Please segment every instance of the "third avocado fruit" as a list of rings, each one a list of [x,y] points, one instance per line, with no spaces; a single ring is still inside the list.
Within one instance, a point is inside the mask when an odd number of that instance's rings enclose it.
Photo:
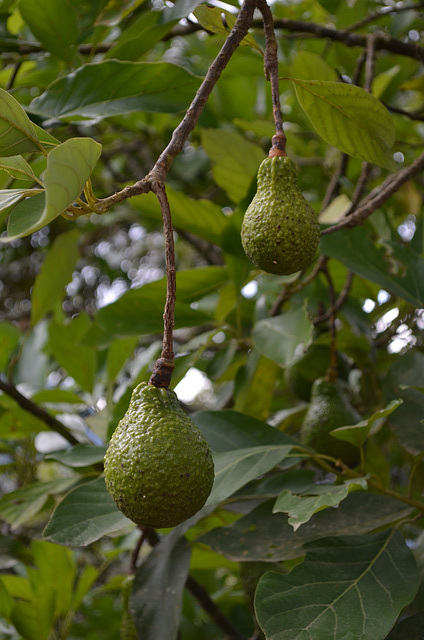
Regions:
[[[242,225],[241,236],[243,247],[250,260],[259,268],[269,273],[279,275],[288,275],[306,268],[315,257],[320,239],[320,227],[316,213],[303,196],[298,185],[295,164],[286,156],[266,158],[260,165],[257,178],[257,191],[245,214]]]
[[[107,488],[118,508],[136,524],[156,528],[173,527],[195,514],[205,503],[211,491],[214,479],[214,466],[211,452],[207,442],[198,428],[183,410],[175,393],[171,390],[154,386],[144,382],[137,386],[132,395],[128,409],[112,436],[105,457],[105,480]]]
[[[311,400],[303,421],[301,433],[303,443],[321,453],[337,458],[341,458],[344,463],[350,466],[356,466],[359,462],[359,449],[351,444],[332,436],[330,432],[336,428],[355,424],[361,420],[361,416],[351,404],[346,395],[343,385],[339,381],[331,382],[321,378],[314,382],[312,387]]]

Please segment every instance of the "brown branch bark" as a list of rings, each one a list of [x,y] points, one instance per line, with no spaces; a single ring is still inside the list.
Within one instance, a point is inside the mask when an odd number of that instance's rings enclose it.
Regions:
[[[406,182],[415,174],[424,169],[424,153],[422,153],[412,164],[389,176],[379,188],[378,193],[372,192],[362,202],[358,208],[350,215],[344,218],[336,224],[322,230],[320,235],[327,235],[344,228],[348,228],[358,226],[368,218],[374,211],[385,203],[391,195],[392,195]]]
[[[19,406],[39,419],[51,430],[59,434],[71,444],[74,445],[79,443],[79,442],[66,427],[43,408],[22,394],[20,392],[14,385],[8,382],[0,380],[0,390],[15,400]]]
[[[167,285],[166,299],[163,317],[164,323],[164,328],[162,349],[161,356],[157,361],[153,370],[149,383],[157,387],[163,387],[168,388],[171,381],[172,372],[174,368],[173,334],[174,324],[174,311],[176,299],[176,273],[173,228],[169,203],[163,182],[154,182],[152,185],[152,190],[157,196],[161,209],[163,221],[165,242],[165,250]]]
[[[122,190],[106,198],[99,200],[96,204],[96,212],[105,213],[111,206],[128,198],[148,192],[152,189],[152,182],[163,182],[175,157],[180,153],[189,135],[196,125],[204,107],[215,85],[236,49],[247,33],[252,22],[254,10],[256,6],[256,0],[246,0],[242,6],[235,23],[230,33],[217,56],[210,66],[196,95],[180,123],[173,132],[171,140],[159,157],[150,173],[146,177],[132,185],[128,185]]]

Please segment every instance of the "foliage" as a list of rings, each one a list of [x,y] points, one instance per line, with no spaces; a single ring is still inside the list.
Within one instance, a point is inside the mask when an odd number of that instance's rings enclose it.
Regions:
[[[255,269],[243,252],[239,236],[243,215],[255,192],[257,167],[267,155],[274,131],[270,83],[264,74],[264,2],[223,3],[84,0],[0,0],[0,491],[0,638],[15,640],[118,638],[122,620],[131,616],[143,640],[268,638],[274,640],[412,640],[423,625],[423,381],[424,280],[422,199],[423,135],[422,5],[365,0],[275,1],[270,5],[278,44],[280,89],[289,157],[296,163],[301,191],[321,217],[320,255],[304,272],[280,278]],[[161,351],[166,282],[161,200],[154,184],[165,181],[175,233],[177,296],[175,308],[175,367],[171,385],[209,442],[215,461],[215,486],[203,510],[172,530],[139,529],[117,510],[105,487],[101,464],[109,437],[126,410],[134,385],[147,380]],[[337,376],[362,421],[338,427],[333,436],[359,447],[361,463],[356,467],[302,445],[300,434],[314,379]],[[233,47],[219,73],[214,63],[223,45],[237,34],[240,47]],[[248,34],[235,19],[246,6],[258,7]],[[123,612],[122,596],[129,574],[136,574]],[[186,112],[185,127],[178,127],[196,93],[206,100]]]

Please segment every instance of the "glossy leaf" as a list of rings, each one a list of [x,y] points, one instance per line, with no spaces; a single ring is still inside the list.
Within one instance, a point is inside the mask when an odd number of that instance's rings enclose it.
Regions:
[[[331,431],[331,435],[337,438],[351,443],[358,447],[364,443],[376,422],[377,422],[377,429],[384,422],[384,418],[388,416],[400,406],[404,402],[400,399],[393,400],[383,409],[376,411],[367,419],[360,422],[355,425],[339,427]],[[378,423],[379,420],[380,425]]]
[[[227,194],[236,204],[245,197],[262,161],[265,157],[264,151],[257,145],[249,141],[238,133],[221,129],[203,129],[201,136],[204,149],[211,159],[213,164],[213,174],[216,182]]]
[[[30,190],[24,189],[6,189],[4,190],[0,190],[0,211],[6,209],[11,206],[19,202],[28,195]]]
[[[8,93],[4,90],[0,88],[0,156],[5,157],[14,156],[29,152],[39,152],[43,150],[34,127],[24,110],[16,100]]]
[[[125,527],[130,522],[116,507],[106,488],[103,475],[93,480],[75,488],[66,495],[56,508],[45,528],[43,534],[48,541],[69,546],[85,546],[97,540],[103,536],[117,531]]]
[[[365,492],[352,492],[339,505],[337,509],[325,509],[317,513],[295,532],[288,522],[287,515],[280,513],[271,513],[276,499],[272,499],[257,507],[247,515],[231,525],[215,529],[200,537],[198,541],[207,545],[230,560],[238,562],[255,561],[274,562],[297,558],[304,555],[304,545],[309,542],[327,536],[361,535],[388,525],[408,516],[413,509],[394,499]]]
[[[338,485],[318,485],[304,491],[301,495],[297,495],[286,489],[278,497],[273,509],[274,513],[282,512],[288,514],[288,523],[292,526],[294,531],[297,531],[300,526],[309,521],[312,516],[319,511],[328,507],[338,506],[341,501],[345,499],[351,490],[367,489],[367,481],[363,478],[355,478]]]
[[[352,271],[366,279],[376,283],[389,292],[399,296],[414,306],[420,307],[424,306],[424,260],[409,247],[393,242],[386,251],[383,247],[378,247],[372,242],[366,229],[357,227],[352,229],[341,231],[321,237],[321,252],[325,255],[340,261]]]
[[[98,311],[95,318],[100,327],[116,335],[139,335],[153,333],[161,333],[163,329],[163,310],[166,292],[166,278],[129,291],[122,295],[116,302],[104,307]],[[201,325],[210,320],[209,316],[191,306],[192,303],[206,295],[215,291],[227,280],[228,276],[224,267],[207,267],[177,272],[177,283],[178,295],[175,307],[175,328]]]
[[[207,505],[218,503],[226,499],[253,479],[262,475],[277,465],[290,453],[292,445],[266,445],[262,446],[229,451],[217,454],[214,454],[215,474],[215,479],[212,491],[207,501]]]
[[[70,0],[45,0],[41,3],[37,0],[20,0],[19,6],[19,10],[23,18],[28,25],[35,36],[44,47],[54,55],[63,60],[70,61],[75,54],[75,46],[77,42],[78,32],[77,13],[74,6]],[[64,13],[66,16],[66,28],[64,28]]]
[[[91,465],[104,462],[103,461],[107,446],[97,446],[81,443],[59,452],[50,454],[45,459],[51,459],[73,468],[81,468],[91,466]]]
[[[48,252],[45,259],[40,272],[35,280],[31,297],[31,320],[34,325],[45,316],[45,314],[53,310],[58,302],[63,298],[64,292],[64,287],[71,281],[74,268],[79,257],[79,253],[77,244],[79,235],[78,231],[74,229],[57,237]],[[60,269],[56,268],[60,263]]]
[[[401,534],[396,529],[362,537],[351,536],[326,538],[308,544],[306,558],[287,575],[268,572],[260,579],[255,596],[256,616],[268,640],[292,640],[306,638],[313,640],[384,640],[401,611],[415,596],[419,583],[419,575],[413,556]]]
[[[31,167],[25,159],[21,155],[15,156],[0,158],[0,170],[2,170],[9,174],[10,176],[19,180],[25,180],[33,182],[35,180],[35,176],[33,171]]]
[[[327,143],[352,156],[392,170],[396,168],[390,148],[393,144],[395,136],[395,129],[390,115],[386,108],[374,96],[357,86],[338,82],[330,82],[318,80],[307,80],[290,79],[294,85],[299,103],[318,133]]]
[[[305,309],[299,307],[292,309],[285,313],[273,318],[269,318],[259,321],[255,326],[252,332],[253,343],[258,351],[281,366],[289,365],[295,358],[297,351],[302,344],[304,349],[309,345],[312,339],[313,326],[307,314]]]
[[[171,534],[167,535],[151,552],[147,558],[140,566],[136,574],[130,599],[130,610],[133,616],[138,633],[146,640],[174,640],[179,631],[183,592],[189,569],[191,549],[187,542],[177,528]]]
[[[67,120],[90,119],[100,119],[112,116],[140,111],[169,113],[181,111],[189,104],[200,83],[197,78],[178,66],[165,62],[122,62],[115,60],[106,61],[86,64],[70,75],[62,77],[50,85],[44,94],[32,101],[30,111],[46,117],[54,117]]]
[[[47,156],[47,168],[44,175],[45,194],[41,193],[33,196],[18,205],[13,211],[9,219],[8,228],[8,236],[1,240],[5,242],[9,242],[32,233],[45,226],[53,220],[75,202],[82,193],[85,185],[91,174],[100,156],[101,146],[90,138],[72,138],[54,147]]]
[[[159,20],[162,15],[161,11],[150,11],[141,13],[138,19],[134,20],[128,28],[124,30],[117,42],[111,48],[107,53],[105,59],[116,59],[130,61],[137,61],[168,33],[177,20],[163,23]]]

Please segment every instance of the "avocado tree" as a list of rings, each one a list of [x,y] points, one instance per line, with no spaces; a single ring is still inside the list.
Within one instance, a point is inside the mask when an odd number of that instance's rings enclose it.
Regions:
[[[213,639],[326,640],[417,640],[424,636],[423,585],[424,392],[423,379],[424,228],[422,215],[424,154],[423,3],[370,0],[252,0],[202,3],[198,0],[0,0],[0,8],[0,562],[0,637],[13,640]],[[213,488],[202,509],[168,529],[133,523],[116,506],[106,488],[102,464],[110,437],[127,410],[134,388],[148,382],[165,394],[175,390],[185,413],[197,425],[212,450],[215,473]],[[258,188],[267,194],[258,214],[272,213],[272,224],[262,238],[261,256],[283,243],[294,269],[273,269],[279,257],[263,263],[255,259],[259,221],[245,251],[241,241],[242,220]],[[290,238],[299,206],[304,207],[314,232],[302,227],[299,244]],[[290,167],[290,172],[257,172],[266,157]],[[160,468],[163,457],[156,447],[150,472]]]

